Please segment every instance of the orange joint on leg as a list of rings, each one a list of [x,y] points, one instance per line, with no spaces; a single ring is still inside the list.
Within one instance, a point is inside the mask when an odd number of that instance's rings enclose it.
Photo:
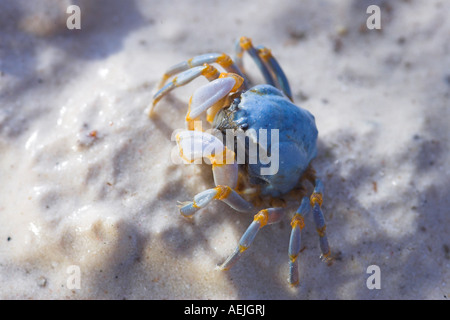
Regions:
[[[220,185],[215,188],[214,189],[218,192],[214,198],[220,200],[226,199],[228,197],[232,190],[229,186],[224,186]]]
[[[313,208],[316,203],[318,203],[320,207],[321,206],[323,201],[322,196],[322,194],[318,193],[313,193],[310,198],[310,203]]]
[[[205,69],[202,70],[201,75],[205,77],[210,81],[214,80],[218,78],[219,74],[218,70],[214,67],[210,65],[205,63],[204,65]]]
[[[301,214],[295,214],[293,218],[292,217],[291,226],[293,230],[297,225],[300,227],[300,231],[301,230],[305,227],[304,218]]]
[[[239,252],[242,253],[246,250],[249,248],[241,245],[239,245]]]
[[[218,57],[216,62],[221,66],[226,69],[226,68],[230,67],[233,63],[232,59],[226,54],[224,52],[222,55]]]
[[[234,79],[236,83],[235,84],[231,90],[230,92],[236,92],[241,86],[244,81],[244,79],[240,76],[234,73],[221,73],[219,77],[219,78],[223,78],[230,77]]]
[[[295,262],[298,257],[298,253],[297,255],[289,255],[289,258],[292,263]]]
[[[320,237],[324,237],[325,235],[326,229],[326,225],[322,226],[324,227],[318,228],[316,230]]]
[[[202,121],[201,123],[200,117],[194,118],[196,119],[190,119],[187,115],[186,119],[187,125],[187,129],[193,131],[200,131],[204,132],[206,130],[203,130],[202,125]]]
[[[272,58],[272,54],[270,49],[264,48],[262,48],[258,50],[258,52],[259,56],[265,61],[267,61]]]
[[[246,37],[241,37],[240,40],[240,45],[243,50],[248,50],[253,47],[251,40],[252,39],[250,39]]]
[[[295,282],[290,284],[292,288],[293,287],[297,287],[299,284],[299,280],[298,280]]]
[[[187,116],[186,118],[187,124],[187,129],[190,130],[194,130],[194,120],[193,122],[190,118],[189,120]]]
[[[264,209],[260,211],[254,216],[254,221],[258,221],[260,224],[260,228],[264,227],[267,224],[268,220],[268,216],[269,214],[267,209]]]
[[[331,261],[333,259],[329,256],[331,256],[331,250],[328,250],[328,252],[324,254],[321,255],[321,258],[325,260]]]

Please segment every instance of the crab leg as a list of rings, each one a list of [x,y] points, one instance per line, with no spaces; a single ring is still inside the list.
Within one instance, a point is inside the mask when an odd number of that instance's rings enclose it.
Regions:
[[[248,52],[259,68],[268,84],[275,86],[282,90],[292,102],[292,96],[290,87],[287,79],[281,67],[273,56],[270,50],[262,46],[254,47],[250,39],[246,37],[241,37],[236,45],[236,63],[241,70],[244,70],[242,60],[244,52]]]
[[[267,83],[275,87],[275,82],[273,77],[263,60],[260,56],[257,49],[253,45],[250,38],[245,37],[241,37],[238,41],[236,45],[236,58],[235,56],[236,63],[241,70],[243,70],[243,62],[242,60],[244,52],[248,52],[251,57],[255,62],[262,73]]]
[[[210,82],[218,78],[220,74],[218,70],[214,67],[209,65],[204,65],[193,68],[181,73],[178,77],[173,78],[171,82],[159,89],[153,97],[152,104],[150,108],[150,114],[152,113],[155,106],[159,101],[161,99],[171,91],[176,88],[184,85],[201,76],[206,77]]]
[[[220,200],[226,203],[231,207],[240,212],[248,212],[254,210],[253,205],[242,198],[237,192],[233,190],[237,186],[238,170],[234,152],[229,149],[216,137],[208,133],[199,131],[182,131],[176,135],[180,155],[188,164],[206,157],[211,162],[214,179],[216,187],[202,192],[198,194],[194,197],[193,201],[181,203],[180,210],[181,214],[185,216],[191,216],[200,209],[203,208],[214,199]]]
[[[262,60],[266,63],[270,70],[277,80],[278,88],[282,90],[291,101],[293,101],[292,96],[291,90],[286,76],[284,72],[278,62],[273,56],[270,49],[266,48],[262,46],[257,46],[258,53]]]
[[[324,261],[331,261],[330,253],[331,254],[326,233],[326,226],[324,216],[321,207],[323,199],[322,196],[324,187],[322,182],[318,178],[315,183],[314,191],[310,198],[310,201],[312,208],[316,229],[319,235],[319,240],[320,248],[322,253],[320,258]]]
[[[253,205],[244,199],[235,191],[228,186],[220,185],[214,188],[206,190],[195,195],[193,201],[181,202],[179,206],[181,214],[186,217],[190,217],[194,214],[199,210],[205,207],[213,200],[220,200],[226,203],[232,208],[237,211],[242,212],[250,212],[254,210]]]
[[[259,230],[268,224],[272,224],[280,221],[284,214],[285,209],[280,207],[276,208],[272,208],[264,209],[258,212],[254,217],[254,219],[241,238],[237,246],[234,251],[225,261],[222,265],[218,266],[218,269],[223,270],[229,270],[239,259],[242,255],[250,246],[254,240]]]
[[[171,67],[166,71],[161,80],[157,88],[161,89],[169,78],[179,73],[195,67],[201,66],[205,64],[217,63],[229,73],[234,73],[240,76],[245,79],[244,75],[239,68],[234,62],[227,54],[223,53],[209,53],[194,57],[186,61],[181,62]]]
[[[304,227],[304,219],[306,215],[310,212],[311,208],[310,201],[308,197],[303,197],[301,204],[296,213],[292,219],[291,224],[292,229],[290,238],[289,251],[289,283],[293,286],[297,286],[299,282],[298,265],[298,259],[297,259],[301,249],[301,231]]]
[[[193,130],[194,126],[193,122],[205,111],[214,106],[209,115],[209,119],[213,119],[216,113],[223,107],[225,100],[229,93],[237,91],[242,86],[244,79],[238,75],[233,73],[219,73],[217,69],[210,65],[206,64],[200,67],[195,67],[183,72],[174,78],[156,93],[153,98],[153,102],[150,108],[149,116],[151,115],[155,106],[159,100],[175,88],[186,84],[200,76],[206,77],[210,82],[196,90],[190,99],[189,104],[188,112],[186,116],[186,120],[188,129]]]

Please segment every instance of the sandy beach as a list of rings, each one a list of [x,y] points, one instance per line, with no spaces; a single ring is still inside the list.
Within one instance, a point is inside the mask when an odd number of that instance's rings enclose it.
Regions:
[[[447,300],[450,294],[450,40],[450,1],[309,0],[301,1],[226,1],[56,0],[0,1],[0,299],[418,299]],[[288,251],[291,213],[278,223],[261,229],[251,247],[231,270],[224,272],[215,269],[234,249],[254,215],[239,213],[217,200],[188,220],[180,215],[177,201],[191,200],[194,195],[214,186],[210,165],[180,165],[171,161],[176,145],[172,133],[183,128],[190,95],[208,81],[201,77],[173,91],[156,105],[154,118],[145,114],[156,85],[169,66],[207,52],[224,52],[233,55],[236,40],[243,36],[251,38],[254,44],[267,46],[283,68],[291,85],[294,102],[314,115],[319,133],[318,154],[313,165],[324,184],[323,207],[334,264],[321,263],[318,239],[312,216],[308,216],[302,234],[302,249],[299,257],[300,285],[293,289],[288,282]],[[380,7],[380,29],[367,28],[368,6]],[[68,29],[69,5],[80,7],[80,29]],[[243,61],[251,78],[258,83],[264,80],[248,55]],[[380,288],[369,288],[367,280],[372,276],[371,266],[377,266]],[[300,203],[288,203],[293,213]]]

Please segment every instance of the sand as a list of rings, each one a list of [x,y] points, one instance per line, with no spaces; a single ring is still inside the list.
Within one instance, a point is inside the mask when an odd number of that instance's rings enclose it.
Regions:
[[[202,1],[112,1],[16,1],[0,2],[0,299],[448,299],[450,292],[450,225],[449,210],[450,152],[448,124],[450,120],[450,4],[446,1]],[[291,85],[295,102],[315,115],[319,134],[318,155],[313,164],[325,185],[323,209],[335,262],[330,266],[319,260],[318,240],[312,217],[306,219],[300,258],[300,286],[292,289],[287,282],[290,215],[280,223],[263,228],[238,264],[226,273],[214,269],[226,258],[252,220],[252,215],[238,213],[217,200],[190,220],[180,217],[176,202],[189,200],[197,193],[214,185],[208,165],[180,165],[170,161],[175,145],[171,133],[183,127],[188,100],[195,89],[208,82],[201,78],[173,92],[159,103],[151,120],[145,114],[155,84],[169,66],[205,52],[233,52],[235,40],[242,36],[252,37],[254,43],[268,46],[284,68]],[[81,8],[81,30],[68,30],[66,8],[73,3]],[[373,3],[381,8],[381,30],[368,30],[366,8]],[[378,265],[380,290],[367,288],[372,265]],[[258,81],[260,77],[251,60],[246,58],[249,73]]]

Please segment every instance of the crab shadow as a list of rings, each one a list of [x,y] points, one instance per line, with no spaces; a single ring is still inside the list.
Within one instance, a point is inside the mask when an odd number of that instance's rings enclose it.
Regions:
[[[399,299],[419,297],[425,298],[428,292],[439,285],[442,280],[443,267],[439,261],[423,259],[424,254],[436,255],[448,260],[448,243],[438,235],[448,234],[449,220],[446,210],[450,202],[440,190],[448,190],[450,182],[442,180],[427,188],[418,192],[413,183],[399,194],[392,195],[392,199],[377,198],[369,205],[359,201],[357,190],[373,185],[377,172],[383,168],[362,163],[355,163],[350,172],[339,165],[339,159],[328,145],[319,143],[319,153],[326,156],[316,158],[316,168],[326,171],[329,164],[334,163],[333,174],[328,174],[324,181],[326,188],[323,208],[327,222],[327,229],[334,259],[330,266],[320,262],[318,258],[319,252],[316,234],[311,219],[307,219],[305,230],[302,236],[303,249],[300,258],[301,286],[295,291],[286,284],[288,269],[287,245],[289,240],[290,227],[287,220],[280,224],[274,225],[261,231],[248,253],[229,272],[228,276],[238,289],[240,299],[256,297],[266,299]],[[414,176],[418,179],[427,175],[436,162],[442,163],[440,147],[430,152],[429,148],[435,148],[434,138],[420,143],[420,149],[427,149],[426,155],[422,152],[418,152],[416,157],[411,159],[409,153],[394,155],[401,162],[406,158],[414,164],[415,171]],[[392,221],[392,214],[401,210],[410,210],[404,216],[410,216],[413,221],[408,232],[401,230],[402,236],[394,236],[386,230],[383,220]],[[369,290],[366,283],[368,277],[367,268],[371,265],[378,265],[382,271],[382,286],[387,291]],[[370,141],[361,141],[354,135],[345,133],[336,140],[352,139],[356,143],[366,143]],[[370,232],[358,232],[354,219],[369,227]],[[240,223],[238,233],[243,233],[251,218],[246,222]],[[261,255],[270,260],[268,264],[261,263]],[[264,279],[264,285],[255,284],[255,279]],[[409,206],[406,202],[411,200],[411,194],[418,194]],[[276,287],[276,292],[267,289]],[[356,239],[347,235],[355,234]],[[351,292],[343,295],[351,287]],[[427,135],[425,127],[423,131]]]
[[[423,297],[441,282],[442,267],[438,261],[422,259],[424,254],[435,254],[448,259],[448,245],[438,234],[448,234],[449,223],[446,209],[450,205],[449,200],[441,190],[448,190],[450,182],[442,179],[422,190],[417,190],[414,181],[425,177],[439,168],[448,156],[443,147],[441,128],[445,128],[439,108],[434,108],[428,114],[429,119],[416,135],[412,136],[408,148],[387,158],[362,153],[360,146],[382,144],[377,134],[357,135],[349,129],[343,129],[329,141],[318,140],[318,158],[312,163],[326,186],[323,205],[330,244],[333,251],[334,263],[330,265],[320,262],[317,236],[312,219],[308,216],[302,238],[303,247],[300,256],[301,286],[294,290],[287,284],[288,267],[289,217],[277,224],[266,227],[259,232],[254,242],[235,266],[225,274],[229,281],[235,287],[240,299],[398,299]],[[209,235],[218,233],[224,225],[232,226],[237,237],[233,240],[236,244],[252,220],[252,215],[237,213],[222,202],[215,202],[198,212],[193,220],[166,229],[159,237],[174,254],[191,259],[198,248],[207,251],[219,265],[232,252],[219,252],[210,245]],[[197,172],[198,185],[186,191],[184,178],[171,179],[160,192],[159,201],[175,204],[175,199],[190,199],[195,194],[214,185],[209,166],[205,165]],[[391,194],[387,197],[377,195],[380,191],[377,182],[380,178],[380,173],[396,163],[411,166],[414,171],[412,180],[396,194]],[[400,210],[411,222],[408,227],[409,231],[401,230],[399,237],[388,233],[386,226]],[[382,283],[386,291],[369,290],[366,283],[368,277],[367,268],[371,265],[378,265],[382,271]],[[361,191],[370,189],[373,197],[372,201],[360,201]],[[169,176],[175,170],[191,170],[183,167],[168,167],[167,172]],[[360,232],[358,223],[365,225],[368,231]],[[168,132],[170,127],[161,126],[161,130]],[[378,157],[376,161],[364,161],[374,157]],[[354,156],[342,159],[342,154]],[[291,213],[296,209],[293,203]]]
[[[225,274],[228,280],[235,288],[240,299],[344,299],[348,298],[361,299],[399,299],[412,297],[411,292],[427,292],[440,281],[440,271],[436,272],[436,262],[420,259],[425,252],[445,255],[449,244],[430,241],[430,233],[447,234],[449,224],[446,210],[449,200],[438,190],[447,190],[450,186],[449,181],[441,180],[424,190],[417,191],[413,181],[409,181],[406,188],[389,198],[377,197],[379,173],[396,163],[413,166],[414,179],[420,179],[433,172],[446,156],[442,145],[440,128],[444,128],[443,120],[439,118],[439,109],[435,108],[417,135],[411,136],[410,147],[403,153],[398,153],[372,161],[365,160],[381,156],[362,153],[360,146],[368,146],[383,143],[376,133],[358,135],[350,128],[340,130],[330,141],[318,140],[318,157],[312,163],[325,185],[323,210],[327,221],[327,230],[331,247],[333,251],[334,263],[329,266],[319,260],[318,239],[312,219],[308,216],[302,238],[303,247],[300,256],[301,286],[294,290],[287,283],[288,268],[289,216],[277,224],[263,228],[258,234],[254,242],[235,266]],[[215,202],[198,212],[192,220],[182,219],[175,206],[176,200],[189,200],[197,193],[214,186],[210,166],[202,165],[194,172],[191,167],[170,165],[166,170],[168,179],[149,209],[158,203],[173,207],[181,222],[166,229],[158,237],[174,255],[191,259],[198,248],[208,253],[219,265],[231,252],[218,252],[208,240],[226,225],[233,227],[236,238],[223,240],[237,242],[252,220],[252,214],[240,214],[221,202]],[[382,220],[391,221],[394,213],[400,210],[410,210],[405,216],[410,216],[413,221],[411,230],[396,238],[387,232]],[[375,264],[381,267],[384,288],[389,288],[386,292],[367,289],[367,267]],[[160,117],[154,126],[165,135],[171,134],[174,125]],[[372,189],[373,200],[368,203],[359,200],[361,190]],[[185,175],[195,175],[196,183],[187,189]],[[172,98],[171,104],[176,110],[184,108],[184,102]],[[369,227],[370,232],[358,232],[360,222]],[[296,204],[291,204],[289,208],[294,213]],[[411,199],[411,194],[417,194],[417,199]],[[436,231],[436,222],[441,227]],[[341,155],[352,155],[345,159]],[[418,150],[411,154],[410,149]],[[404,204],[411,200],[410,206]],[[411,282],[411,274],[415,275]]]

